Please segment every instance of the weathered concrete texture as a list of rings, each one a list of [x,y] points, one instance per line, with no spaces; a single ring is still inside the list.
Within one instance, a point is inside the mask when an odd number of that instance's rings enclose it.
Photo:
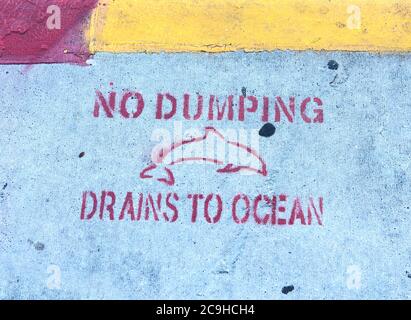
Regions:
[[[235,53],[214,55],[176,54],[96,55],[92,66],[86,68],[64,65],[37,65],[27,71],[23,66],[1,66],[0,127],[0,297],[12,299],[75,298],[252,298],[259,299],[410,298],[411,286],[410,190],[411,118],[411,61],[409,55],[388,55],[278,52],[253,54]],[[154,120],[155,96],[157,92],[169,92],[180,97],[186,92],[225,95],[229,94],[242,95],[243,89],[258,97],[320,97],[324,104],[324,124],[306,124],[299,120],[292,124],[283,121],[275,124],[276,134],[260,140],[260,150],[267,163],[268,177],[219,174],[207,167],[190,166],[176,170],[176,185],[172,188],[139,179],[138,174],[148,161],[151,149],[156,143],[149,140],[155,128],[172,128],[174,123]],[[172,190],[182,196],[192,192],[221,193],[225,201],[240,192],[252,195],[285,193],[305,198],[310,195],[324,197],[324,225],[300,226],[258,225],[251,220],[241,226],[232,222],[230,210],[225,209],[219,224],[191,223],[187,205],[176,223],[138,221],[80,220],[82,191],[111,190],[122,196],[127,192],[166,192]],[[111,81],[116,90],[128,89],[141,91],[146,99],[144,114],[138,119],[92,117],[96,88],[107,92]],[[263,124],[256,115],[247,115],[246,122],[219,122],[212,125],[225,128],[261,128]],[[56,269],[61,271],[61,289],[50,287],[50,277],[56,276]],[[185,129],[210,125],[206,120],[182,124]]]

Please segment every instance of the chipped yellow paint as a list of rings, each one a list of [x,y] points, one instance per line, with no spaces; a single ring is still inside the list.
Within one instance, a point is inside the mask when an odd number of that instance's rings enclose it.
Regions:
[[[173,52],[197,51],[220,52],[236,50],[255,51],[281,49],[308,50],[403,51],[411,51],[411,0],[143,0],[102,0],[93,15],[89,35],[90,51],[95,52],[101,51],[112,52],[156,52],[160,51]]]

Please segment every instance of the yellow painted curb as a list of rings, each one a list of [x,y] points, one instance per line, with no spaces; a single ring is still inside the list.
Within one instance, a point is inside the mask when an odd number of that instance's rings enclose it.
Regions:
[[[284,49],[301,50],[310,50],[397,51],[404,52],[411,50],[411,0],[243,0],[102,0],[93,15],[89,32],[90,52],[157,52],[161,51],[172,52],[185,52],[192,51],[221,52],[237,50],[254,51]]]

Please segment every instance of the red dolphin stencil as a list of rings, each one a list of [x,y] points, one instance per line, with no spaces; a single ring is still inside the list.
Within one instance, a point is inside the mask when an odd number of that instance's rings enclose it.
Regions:
[[[246,171],[264,176],[268,175],[265,162],[257,152],[251,148],[238,142],[230,141],[226,137],[213,127],[206,127],[204,135],[172,143],[172,144],[159,150],[154,156],[154,162],[140,172],[140,179],[154,179],[169,186],[174,185],[175,181],[174,175],[169,167],[179,164],[197,162],[204,162],[214,164],[218,166],[217,173],[236,173],[242,171]],[[242,157],[238,157],[238,164],[225,160],[225,154],[199,157],[197,156],[178,156],[179,150],[182,155],[183,147],[191,146],[207,143],[210,139],[214,139],[236,149]],[[245,159],[244,155],[251,159],[252,165],[243,163],[241,159]],[[160,177],[154,177],[154,171],[163,170]]]
[[[20,63],[24,64],[69,62],[73,63],[84,64],[90,55],[83,36],[84,23],[89,16],[91,11],[97,4],[98,0],[0,0],[0,64]],[[59,24],[51,22],[54,18]]]

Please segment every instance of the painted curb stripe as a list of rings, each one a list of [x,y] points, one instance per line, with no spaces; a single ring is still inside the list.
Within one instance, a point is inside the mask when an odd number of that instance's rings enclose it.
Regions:
[[[220,52],[240,50],[251,51],[274,50],[308,50],[385,51],[406,52],[411,49],[411,1],[397,0],[380,0],[376,1],[366,0],[255,0],[251,1],[241,0],[182,0],[178,1],[154,0],[143,1],[129,0],[103,0],[94,13],[89,34],[91,52],[190,52]]]
[[[409,52],[411,48],[411,0],[381,0],[377,1],[363,0],[289,0],[285,1],[275,0],[149,0],[145,1],[127,0],[100,0],[91,15],[91,10],[96,6],[97,0],[76,1],[60,0],[46,0],[36,3],[23,0],[12,0],[0,4],[0,64],[17,63],[44,63],[67,62],[84,64],[91,53],[104,52],[116,53],[127,52],[202,52],[294,50],[328,50],[384,52]],[[48,8],[51,4],[61,8],[62,29],[57,30],[45,28],[50,15]]]

